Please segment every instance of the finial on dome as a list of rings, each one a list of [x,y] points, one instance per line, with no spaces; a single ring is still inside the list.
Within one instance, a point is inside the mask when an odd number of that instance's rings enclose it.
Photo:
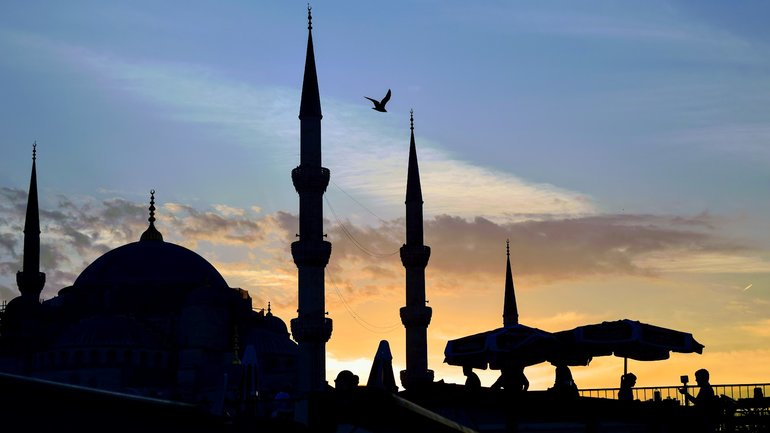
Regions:
[[[272,316],[271,308],[271,304],[269,300],[268,304],[267,313],[266,315],[268,316]]]
[[[307,4],[308,18],[308,30],[312,30],[312,16],[311,12],[312,8],[310,5],[310,3]]]
[[[163,241],[162,234],[156,229],[154,225],[155,220],[155,215],[154,196],[156,190],[152,189],[149,209],[149,216],[148,220],[150,224],[147,230],[142,234],[140,239],[141,241],[150,240],[154,240]]]
[[[148,220],[150,223],[154,223],[155,219],[154,215],[154,211],[157,209],[154,206],[154,198],[155,190],[153,189],[149,192],[151,192],[151,196],[150,205],[149,209],[150,213]]]
[[[36,159],[36,139],[33,143],[33,156],[32,158],[34,162]]]
[[[410,109],[410,128],[413,132],[414,129],[414,126],[413,109]]]

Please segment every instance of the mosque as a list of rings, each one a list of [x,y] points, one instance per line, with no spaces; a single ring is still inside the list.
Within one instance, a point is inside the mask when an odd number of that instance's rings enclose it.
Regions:
[[[44,429],[56,427],[63,420],[82,431],[103,431],[107,422],[111,431],[167,429],[207,432],[224,431],[207,417],[246,413],[260,420],[261,431],[427,431],[442,432],[474,431],[465,425],[492,426],[481,431],[506,431],[518,421],[511,421],[510,399],[492,389],[474,394],[460,386],[437,381],[428,366],[427,331],[433,311],[426,305],[425,272],[432,250],[424,244],[423,203],[412,115],[405,203],[407,233],[399,254],[405,270],[405,304],[399,311],[406,334],[406,368],[398,375],[404,391],[397,394],[388,350],[376,356],[366,388],[340,375],[332,388],[326,377],[326,344],[332,336],[333,324],[325,309],[325,270],[333,249],[323,229],[323,196],[330,181],[331,171],[322,165],[321,128],[322,115],[312,36],[312,18],[308,6],[308,39],[299,112],[300,128],[300,162],[290,173],[299,201],[298,239],[289,246],[298,271],[298,314],[287,323],[267,310],[254,310],[248,290],[230,287],[217,269],[195,252],[162,239],[162,215],[156,220],[154,190],[150,196],[148,226],[137,241],[112,249],[88,265],[70,286],[60,289],[56,297],[40,302],[46,274],[40,268],[40,219],[34,146],[24,230],[23,269],[16,274],[19,294],[0,311],[0,418],[9,418]],[[278,395],[291,391],[291,417],[269,427],[270,414],[258,413],[259,399]],[[519,326],[510,262],[508,257],[502,322],[505,327]],[[551,398],[545,394],[531,399],[518,413],[555,418]],[[586,407],[570,405],[567,417],[581,416]],[[38,407],[56,415],[49,418],[35,416]],[[246,423],[247,429],[255,430],[255,423]]]
[[[333,248],[323,233],[323,196],[330,179],[330,171],[321,162],[321,109],[312,38],[312,18],[308,7],[308,40],[299,114],[300,124],[300,163],[290,174],[299,198],[299,237],[290,247],[298,272],[298,316],[290,321],[290,328],[269,310],[255,310],[247,290],[231,287],[213,265],[195,252],[163,239],[161,214],[156,221],[154,190],[150,197],[148,226],[137,241],[122,245],[97,258],[80,273],[71,286],[61,288],[56,296],[41,302],[40,297],[47,278],[40,268],[40,221],[36,168],[37,148],[33,147],[31,174],[24,228],[23,269],[17,273],[18,296],[9,301],[0,315],[0,374],[137,396],[202,405],[211,413],[220,413],[229,401],[241,401],[255,395],[274,395],[281,390],[292,390],[299,398],[328,390],[324,348],[332,333],[332,319],[326,316],[324,272]],[[412,120],[406,203],[407,224],[406,241],[400,252],[406,271],[406,305],[399,311],[407,333],[407,367],[400,376],[403,387],[409,389],[433,382],[433,372],[427,367],[427,329],[432,313],[425,301],[425,270],[431,249],[423,244],[422,200]]]

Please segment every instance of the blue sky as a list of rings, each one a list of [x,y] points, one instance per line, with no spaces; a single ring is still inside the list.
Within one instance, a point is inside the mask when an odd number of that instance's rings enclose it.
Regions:
[[[718,342],[740,329],[759,329],[770,321],[766,311],[770,265],[770,34],[767,2],[655,1],[638,2],[580,1],[526,2],[394,1],[380,4],[346,1],[313,4],[315,48],[323,110],[324,164],[332,170],[326,213],[331,231],[342,220],[369,242],[369,250],[390,253],[400,245],[397,233],[378,239],[402,217],[410,111],[413,107],[427,216],[447,237],[434,236],[434,250],[445,241],[494,280],[504,238],[536,229],[556,237],[564,257],[554,252],[532,253],[536,245],[521,246],[520,277],[532,287],[533,308],[547,325],[548,291],[599,290],[608,273],[629,286],[689,287],[670,302],[684,303],[704,282],[757,296],[744,305],[753,321],[713,333]],[[67,271],[48,282],[49,297],[103,250],[116,247],[140,230],[149,189],[154,189],[170,220],[187,226],[166,227],[166,233],[215,262],[231,285],[249,286],[258,301],[283,296],[283,318],[291,318],[292,264],[281,262],[287,216],[298,212],[289,172],[298,162],[299,136],[297,115],[307,33],[305,2],[75,1],[6,1],[0,7],[0,185],[9,193],[28,188],[31,142],[38,140],[41,205],[52,212],[51,251],[57,250]],[[629,275],[609,265],[587,273],[569,272],[581,250],[564,240],[574,239],[589,250],[629,254]],[[348,297],[364,311],[373,276],[352,277],[364,259],[343,254],[334,277],[349,282]],[[0,215],[8,247],[0,253],[8,271],[18,264],[17,209],[9,204]],[[573,321],[604,318],[601,314],[632,315],[635,305],[592,315],[574,306],[561,306],[550,316],[571,317]],[[673,323],[698,329],[725,299],[718,296],[697,311],[701,319]],[[389,87],[394,92],[386,114],[374,112],[363,96],[382,97]],[[467,284],[462,277],[440,273],[441,256],[436,256],[435,287]],[[208,224],[220,224],[224,233],[256,242],[229,242],[204,234]],[[651,301],[646,318],[669,320],[674,313]],[[0,278],[6,299],[16,290],[11,273]],[[379,284],[395,287],[401,280],[397,263],[388,266],[392,279]],[[73,236],[84,232],[91,241],[87,249]],[[82,220],[90,214],[100,222],[89,228]],[[605,244],[589,233],[616,236]],[[118,221],[134,228],[114,233]],[[334,251],[346,251],[341,238]]]

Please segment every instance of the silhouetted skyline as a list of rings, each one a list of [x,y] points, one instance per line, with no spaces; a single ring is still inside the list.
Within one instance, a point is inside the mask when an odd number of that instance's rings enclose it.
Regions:
[[[389,340],[396,372],[405,368],[404,333],[397,311],[403,304],[403,268],[396,253],[403,242],[403,208],[409,139],[409,108],[415,108],[425,211],[425,244],[433,248],[425,279],[433,317],[428,333],[429,365],[439,379],[463,383],[462,370],[441,363],[446,340],[499,326],[505,279],[504,239],[511,238],[511,262],[521,322],[551,331],[624,317],[690,331],[706,346],[703,354],[632,367],[640,386],[677,382],[678,376],[706,366],[714,383],[766,380],[764,362],[770,354],[766,304],[770,299],[770,202],[766,199],[770,166],[768,31],[758,17],[767,17],[766,5],[721,5],[698,2],[652,2],[635,8],[569,2],[540,5],[471,6],[461,2],[434,4],[389,3],[378,8],[352,3],[314,7],[315,45],[324,116],[324,165],[334,173],[325,202],[326,229],[335,249],[327,273],[327,308],[335,321],[335,333],[327,348],[329,381],[345,368],[366,380],[372,354],[381,339]],[[42,259],[40,271],[47,276],[43,297],[50,298],[103,252],[137,238],[146,227],[146,193],[156,189],[157,223],[166,238],[193,248],[217,266],[230,286],[249,290],[258,307],[271,302],[278,316],[292,318],[296,309],[296,269],[286,248],[296,234],[298,206],[288,173],[299,157],[298,114],[306,39],[299,19],[306,4],[186,6],[179,3],[119,5],[43,2],[44,8],[18,3],[0,6],[0,92],[3,96],[0,126],[0,300],[16,296],[15,275],[21,268],[21,225],[29,179],[29,147],[37,140]],[[618,361],[607,359],[572,371],[581,386],[617,386]],[[389,102],[387,116],[375,112],[362,96],[387,86],[398,96]],[[552,383],[552,368],[526,370],[533,388],[544,389]],[[487,387],[498,372],[478,372]],[[393,31],[370,32],[372,25]],[[729,369],[740,359],[743,369]]]

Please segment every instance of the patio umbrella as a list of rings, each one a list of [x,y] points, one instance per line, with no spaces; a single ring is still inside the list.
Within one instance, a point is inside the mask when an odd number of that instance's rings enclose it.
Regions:
[[[445,348],[445,362],[451,365],[466,366],[482,369],[499,369],[506,364],[518,364],[524,366],[533,365],[544,362],[556,353],[560,342],[551,333],[523,325],[517,324],[472,335],[449,341]]]
[[[554,334],[562,343],[561,350],[550,361],[567,359],[576,360],[599,356],[614,356],[642,361],[652,361],[669,359],[671,352],[686,353],[702,353],[704,346],[696,341],[690,333],[670,329],[630,320],[625,319],[616,321],[612,321],[580,326],[570,330],[558,332]]]

